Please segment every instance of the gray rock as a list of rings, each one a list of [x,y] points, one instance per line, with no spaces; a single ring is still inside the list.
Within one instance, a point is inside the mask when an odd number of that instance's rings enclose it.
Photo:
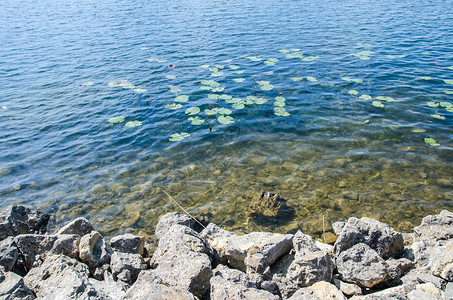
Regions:
[[[158,241],[164,236],[171,226],[177,224],[189,227],[189,228],[193,228],[195,221],[190,217],[184,214],[182,214],[178,212],[174,212],[172,213],[168,213],[160,218],[156,226],[155,233],[154,238],[155,236],[156,241]]]
[[[338,273],[341,275],[341,279],[347,282],[354,283],[362,287],[369,288],[387,280],[389,271],[386,263],[378,254],[375,250],[371,249],[367,244],[360,243],[345,251],[341,252],[336,261]]]
[[[138,254],[143,255],[144,253],[144,249],[145,241],[144,237],[132,235],[133,234],[123,234],[125,235],[121,235],[113,237],[110,241],[110,245],[114,251],[126,253]]]
[[[398,285],[400,280],[400,277],[406,273],[410,269],[414,266],[413,262],[405,258],[395,259],[391,258],[386,261],[386,262],[388,266],[388,279],[392,281],[393,281],[392,285]]]
[[[12,270],[16,262],[19,255],[19,251],[16,244],[15,245],[14,238],[12,237],[7,237],[7,238],[1,241],[0,242],[0,266],[4,268],[6,272]]]
[[[111,257],[110,265],[112,272],[114,278],[121,281],[131,284],[135,282],[141,270],[145,269],[146,265],[142,256],[138,254],[125,253],[119,252],[114,252]]]
[[[50,215],[46,214],[30,208],[22,206],[11,206],[0,212],[0,240],[2,240],[9,236],[16,236],[20,234],[44,234],[47,230],[49,225]]]
[[[212,300],[224,300],[229,299],[233,300],[238,299],[279,299],[279,297],[267,291],[254,288],[254,284],[250,282],[247,275],[239,270],[231,269],[220,264],[213,272],[213,276],[210,280],[210,295]]]
[[[57,299],[61,300],[70,299],[101,299],[100,295],[89,281],[88,278],[89,271],[87,266],[75,260],[62,255],[49,255],[43,263],[38,267],[31,269],[24,278],[25,285],[33,291],[38,298],[43,299]]]
[[[12,272],[7,272],[2,268],[0,268],[0,300],[30,300],[35,299],[35,297],[32,292],[32,291],[25,287],[24,282],[22,277]]]
[[[402,234],[396,231],[386,224],[370,218],[363,218],[359,219],[355,218],[349,218],[348,222],[343,227],[334,245],[334,252],[335,256],[359,243],[363,243],[367,245],[377,252],[382,258],[386,259],[390,257],[397,257],[402,254],[404,247],[404,240]]]
[[[433,275],[438,276],[448,281],[453,281],[453,248],[452,250],[448,249],[445,250],[451,250],[449,251],[442,252],[437,255],[433,256],[430,260],[431,270]]]
[[[334,231],[335,235],[339,236],[341,233],[343,229],[346,224],[346,222],[336,222],[332,224],[332,227]]]
[[[434,284],[437,288],[441,289],[445,289],[446,283],[442,278],[432,275],[429,269],[427,268],[416,268],[418,269],[413,269],[408,272],[407,274],[400,278],[404,285],[410,285],[415,287],[416,285],[426,283],[430,283]]]
[[[57,238],[54,243],[50,252],[54,254],[62,254],[68,256],[68,257],[78,259],[79,257],[79,245],[81,237],[79,235],[73,234],[62,234],[57,236]]]
[[[327,299],[332,300],[346,300],[346,297],[332,284],[324,281],[317,282],[309,287],[299,289],[288,299],[295,300],[323,300]]]
[[[410,300],[430,299],[431,300],[444,300],[444,292],[436,287],[434,284],[430,283],[423,283],[425,284],[420,284],[416,286],[416,289],[412,291],[407,294],[407,299]]]
[[[396,287],[390,288],[370,294],[362,296],[354,296],[349,299],[351,300],[407,300],[407,293],[411,291],[413,288],[407,285],[401,285]]]
[[[136,282],[129,288],[125,294],[122,299],[125,300],[155,300],[168,299],[189,300],[193,300],[195,299],[193,295],[187,291],[183,290],[177,290],[160,283],[160,279],[155,275],[153,271],[148,270],[141,272]]]
[[[160,238],[158,246],[152,258],[152,265],[156,266],[155,272],[164,284],[175,287],[176,289],[187,290],[197,297],[201,297],[209,288],[209,281],[212,275],[211,262],[211,258],[213,255],[213,251],[206,239],[190,228],[182,225],[176,224],[171,227],[167,230],[165,235]]]
[[[287,207],[287,201],[277,194],[272,193],[268,192],[262,192],[255,195],[250,204],[250,215],[253,217],[262,217],[275,218],[280,215],[283,210]]]
[[[97,290],[99,294],[102,299],[117,300],[121,300],[124,296],[129,286],[125,283],[121,281],[114,281],[112,273],[111,275],[107,271],[103,275],[104,280],[100,281],[93,278],[88,279],[91,285]]]
[[[427,216],[422,219],[421,225],[414,228],[414,232],[416,236],[416,239],[431,241],[445,240],[453,238],[453,213],[446,210],[442,210],[439,215],[431,215]]]
[[[47,253],[52,249],[55,242],[58,239],[57,236],[51,235],[27,234],[23,234],[15,237],[14,240],[16,244],[24,259],[25,265],[29,271],[35,264],[40,264],[44,260]]]
[[[91,223],[86,219],[82,217],[80,217],[70,222],[61,228],[57,233],[57,235],[64,234],[76,234],[82,236],[89,234],[93,231],[95,230]]]
[[[444,294],[445,292],[445,300],[452,300],[453,298],[453,283],[451,282],[450,282],[446,285],[445,289]]]
[[[85,263],[89,266],[91,271],[94,272],[95,268],[109,263],[112,251],[109,245],[105,241],[98,231],[93,231],[89,234],[85,235],[80,239],[79,248],[79,256],[81,261]]]
[[[362,290],[358,285],[344,282],[337,278],[334,278],[333,281],[334,284],[344,295],[349,296],[358,295],[362,295]]]

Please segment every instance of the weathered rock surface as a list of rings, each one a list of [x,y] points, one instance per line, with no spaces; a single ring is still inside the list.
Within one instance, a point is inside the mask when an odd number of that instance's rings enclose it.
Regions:
[[[407,299],[410,300],[430,299],[431,300],[444,300],[444,292],[436,287],[434,284],[430,283],[423,283],[425,284],[420,284],[416,286],[415,290],[412,291],[407,294]]]
[[[382,258],[386,259],[392,257],[397,257],[402,254],[404,247],[404,240],[402,234],[396,231],[388,225],[373,219],[367,218],[363,218],[359,219],[355,218],[349,218],[348,222],[342,226],[333,226],[336,227],[341,227],[341,231],[334,246],[334,252],[335,256],[359,243],[364,243],[377,252]]]
[[[431,283],[435,285],[436,287],[440,289],[444,289],[446,285],[446,281],[441,278],[437,276],[435,276],[430,272],[429,268],[416,268],[418,269],[413,269],[403,276],[401,278],[402,283],[406,285],[410,285],[415,286],[419,284],[427,283]]]
[[[158,277],[154,275],[152,271],[147,270],[141,272],[136,282],[129,288],[125,294],[122,299],[125,300],[156,300],[167,299],[190,300],[195,300],[194,296],[189,292],[184,290],[179,290],[172,288],[160,283]]]
[[[81,237],[79,245],[79,254],[80,260],[88,265],[93,272],[95,268],[109,263],[112,251],[109,245],[105,241],[98,231],[93,231],[89,234],[85,235]]]
[[[68,256],[68,257],[78,259],[79,257],[79,245],[81,237],[79,235],[73,234],[60,234],[62,235],[57,235],[57,238],[54,243],[50,252],[54,254],[62,254]]]
[[[105,272],[102,277],[105,279],[101,281],[91,278],[88,279],[90,283],[96,290],[102,299],[115,300],[122,300],[129,286],[121,281],[114,281],[112,274]]]
[[[195,222],[193,219],[186,215],[178,212],[173,212],[175,213],[170,213],[166,214],[160,218],[156,226],[155,233],[154,238],[155,236],[156,241],[158,241],[164,236],[169,228],[173,225],[177,224],[189,227],[189,228],[193,228]]]
[[[0,268],[0,299],[5,300],[30,300],[35,299],[35,297],[32,292],[32,291],[25,287],[24,282],[22,277],[12,272],[7,272],[2,268]]]
[[[407,295],[413,288],[412,289],[410,285],[401,285],[396,287],[390,288],[370,294],[361,296],[354,296],[349,299],[353,300],[388,300],[386,299],[393,300],[407,300]]]
[[[15,245],[14,238],[12,237],[7,237],[7,238],[1,241],[0,242],[0,267],[3,267],[7,272],[13,269],[19,255],[19,251],[16,244]]]
[[[113,250],[119,252],[136,254],[143,255],[144,253],[144,249],[145,241],[144,237],[132,235],[133,234],[126,234],[122,235],[116,236],[110,240],[110,244]]]
[[[371,249],[367,244],[360,243],[343,252],[337,257],[336,261],[338,273],[341,275],[341,279],[347,282],[354,283],[361,287],[370,288],[388,279],[388,275],[389,271],[388,266],[385,261],[381,258],[375,250]]]
[[[152,264],[158,267],[153,271],[161,280],[166,285],[173,286],[178,289],[187,290],[197,297],[201,297],[209,288],[209,281],[212,276],[211,261],[213,254],[213,250],[205,238],[204,238],[192,229],[186,226],[176,224],[167,229],[165,235],[160,238],[157,250],[155,252],[152,259]]]
[[[334,278],[333,281],[334,284],[344,295],[349,296],[358,295],[362,295],[362,290],[358,285],[345,282],[340,280],[341,279]]]
[[[114,252],[111,258],[110,266],[112,271],[113,277],[126,283],[131,284],[135,282],[141,270],[146,269],[146,265],[142,256],[138,254],[124,253],[118,252]]]
[[[453,238],[453,213],[446,210],[442,210],[439,215],[431,215],[427,216],[422,219],[421,225],[414,228],[414,232],[417,240],[434,241],[445,240]]]
[[[57,299],[61,300],[68,299],[101,299],[101,297],[88,279],[89,272],[87,266],[75,260],[62,255],[49,255],[43,263],[38,267],[31,269],[24,278],[25,285],[33,291],[38,298],[43,299]]]
[[[16,236],[20,234],[44,234],[47,230],[49,225],[50,215],[41,212],[27,207],[21,206],[11,206],[1,212],[0,213],[0,241],[10,236]]]
[[[70,222],[64,226],[56,233],[57,235],[66,234],[76,234],[82,236],[92,233],[90,232],[95,230],[91,223],[86,219],[82,217],[80,217]]]
[[[309,287],[299,289],[288,299],[293,300],[322,300],[326,299],[335,300],[346,300],[346,298],[334,285],[324,281],[317,282]]]
[[[274,218],[278,216],[279,214],[286,206],[287,201],[283,198],[277,194],[268,192],[261,192],[255,196],[252,200],[250,204],[250,215],[253,217],[267,217]]]

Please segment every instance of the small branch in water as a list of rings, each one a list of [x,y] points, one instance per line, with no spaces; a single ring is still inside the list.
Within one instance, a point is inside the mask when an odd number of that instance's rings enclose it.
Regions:
[[[195,218],[180,205],[177,201],[162,188],[160,188],[164,193],[180,207],[183,211],[185,213],[190,217],[196,222],[204,228],[207,228],[204,225]]]

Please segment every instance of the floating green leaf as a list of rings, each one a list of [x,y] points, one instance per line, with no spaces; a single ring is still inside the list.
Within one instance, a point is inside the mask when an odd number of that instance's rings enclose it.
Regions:
[[[224,67],[223,65],[222,65],[215,65],[216,68],[220,70],[225,68]]]
[[[249,56],[245,58],[248,60],[257,62],[262,60],[260,57],[256,56]]]
[[[133,84],[126,80],[121,80],[117,81],[108,83],[108,86],[111,87],[117,87],[130,88],[134,88],[135,86]]]
[[[370,100],[373,98],[369,95],[365,94],[362,95],[358,98],[365,100]]]
[[[307,76],[306,79],[311,82],[317,82],[318,81],[315,77]]]
[[[430,80],[433,78],[426,76],[421,76],[423,77],[419,77],[418,79],[423,80]]]
[[[357,95],[360,93],[358,91],[354,90],[350,90],[347,92],[351,95]]]
[[[206,64],[202,65],[201,64],[200,68],[204,68],[205,69],[209,68],[210,65]]]
[[[182,95],[175,97],[174,101],[177,102],[187,102],[189,100],[189,96],[187,95]]]
[[[223,92],[224,90],[224,88],[222,87],[219,87],[215,88],[211,88],[211,91],[214,92]]]
[[[384,103],[383,105],[380,101],[373,101],[372,104],[373,106],[381,108],[384,107]]]
[[[171,92],[174,93],[182,92],[182,91],[179,87],[171,85],[169,87]]]
[[[446,68],[449,69],[453,70],[453,65],[448,67]]]
[[[227,101],[232,99],[232,96],[225,94],[222,95],[221,96],[220,94],[219,99],[225,100]]]
[[[442,92],[448,95],[452,95],[453,93],[453,91],[449,91],[447,90]]]
[[[427,102],[427,105],[430,107],[438,107],[439,105],[439,103],[435,102]]]
[[[198,107],[192,107],[187,109],[186,109],[185,113],[188,115],[195,115],[199,113],[200,112],[200,108]]]
[[[245,80],[245,78],[234,78],[233,81],[236,82],[241,83],[239,82],[244,82]]]
[[[209,94],[206,96],[210,99],[214,100],[218,100],[219,99],[219,95],[213,94]]]
[[[342,80],[346,81],[351,82],[351,81],[357,83],[363,83],[363,80],[361,79],[355,79],[348,77],[342,77]]]
[[[240,66],[234,65],[230,65],[229,68],[233,70],[236,70],[240,68]]]
[[[233,108],[236,109],[243,109],[245,106],[243,102],[241,101],[242,102],[237,102],[233,104],[232,105]]]
[[[145,89],[137,88],[133,90],[138,93],[142,93],[148,91]]]
[[[447,107],[452,107],[453,105],[453,104],[452,104],[448,102],[440,102],[439,106],[440,105],[442,107],[449,108]]]
[[[229,115],[233,112],[229,109],[225,108],[221,108],[217,110],[218,115],[219,114],[225,115]]]
[[[264,61],[264,64],[269,65],[275,65],[276,63],[272,61],[268,60]]]
[[[311,61],[315,59],[319,58],[319,56],[309,56],[301,58],[302,61]]]
[[[302,52],[296,52],[294,53],[289,53],[285,55],[286,58],[291,59],[296,58],[303,59],[304,57]]]
[[[274,87],[273,85],[269,84],[264,84],[266,85],[262,85],[261,84],[260,89],[264,91],[269,91],[273,89]]]
[[[206,109],[205,108],[204,113],[208,115],[213,115],[217,114],[217,113],[219,109],[220,108],[215,108],[211,109]]]
[[[373,45],[369,43],[357,43],[358,46],[365,47],[373,47]]]
[[[370,120],[368,119],[364,121],[364,124],[369,124],[370,122]]]
[[[376,99],[382,101],[393,102],[395,101],[394,98],[385,96],[377,96]]]
[[[295,82],[299,81],[302,81],[303,79],[303,77],[294,77],[290,79],[293,81],[297,81]]]
[[[108,122],[111,124],[115,124],[120,123],[125,121],[125,117],[121,116],[117,117],[114,117],[109,119]]]
[[[219,115],[217,119],[219,123],[224,124],[229,124],[234,123],[234,119],[230,116]]]
[[[220,70],[216,67],[212,67],[214,68],[210,68],[209,71],[213,72],[217,72]]]
[[[81,85],[82,86],[86,87],[90,86],[94,84],[94,82],[90,81],[88,82],[86,82]]]
[[[171,103],[173,104],[168,104],[164,106],[165,108],[175,110],[180,108],[183,106],[180,104]]]
[[[432,146],[440,146],[440,144],[438,144],[436,140],[432,138],[424,138],[425,143]]]
[[[234,73],[239,75],[244,73],[244,71],[242,70],[238,70],[240,71],[235,71]]]
[[[199,89],[204,90],[212,90],[212,87],[203,85],[199,87],[201,88]]]
[[[184,139],[185,138],[190,136],[191,135],[185,132],[180,132],[182,133],[178,133],[172,134],[170,139],[168,140],[171,141],[180,141]]]
[[[247,105],[251,105],[255,104],[254,100],[250,99],[245,99],[244,101],[243,99],[243,104]],[[247,98],[249,98],[248,96]]]
[[[444,120],[445,120],[445,116],[442,116],[438,114],[432,114],[431,116],[437,119]]]
[[[219,77],[223,75],[223,72],[214,72],[210,75],[213,77]]]
[[[275,99],[277,101],[285,101],[285,98],[281,96],[276,96]]]
[[[256,97],[254,100],[254,103],[258,105],[261,105],[268,102],[268,100],[264,98],[260,97]]]
[[[288,49],[282,49],[280,50],[279,51],[279,52],[284,53],[288,53],[291,51]]]
[[[453,80],[448,80],[446,79],[443,81],[447,84],[453,84]]]
[[[280,106],[276,106],[275,108],[274,106],[274,114],[278,116],[288,116],[290,115],[284,108]]]
[[[201,125],[205,122],[204,121],[203,119],[199,119],[201,118],[197,116],[194,118],[195,117],[191,117],[187,120],[191,121],[191,124],[194,125]]]
[[[422,133],[426,131],[426,130],[419,128],[413,128],[411,131],[414,133]]]
[[[142,124],[142,122],[140,121],[134,120],[136,121],[130,121],[125,124],[126,127],[134,127],[141,126]]]

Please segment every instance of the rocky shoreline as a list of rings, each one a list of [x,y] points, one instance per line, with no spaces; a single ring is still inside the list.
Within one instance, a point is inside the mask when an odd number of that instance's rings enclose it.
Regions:
[[[51,216],[27,207],[13,205],[0,213],[0,299],[355,299],[453,299],[453,213],[445,210],[439,214],[427,216],[410,234],[403,234],[376,220],[367,218],[350,218],[346,221],[333,224],[337,240],[331,245],[322,243],[299,231],[294,234],[279,234],[267,232],[254,232],[242,235],[224,230],[202,218],[195,220],[185,214],[169,213],[160,218],[155,233],[156,249],[152,254],[148,243],[143,237],[126,234],[111,238],[109,242],[84,218],[77,218],[53,233],[48,232]]]

